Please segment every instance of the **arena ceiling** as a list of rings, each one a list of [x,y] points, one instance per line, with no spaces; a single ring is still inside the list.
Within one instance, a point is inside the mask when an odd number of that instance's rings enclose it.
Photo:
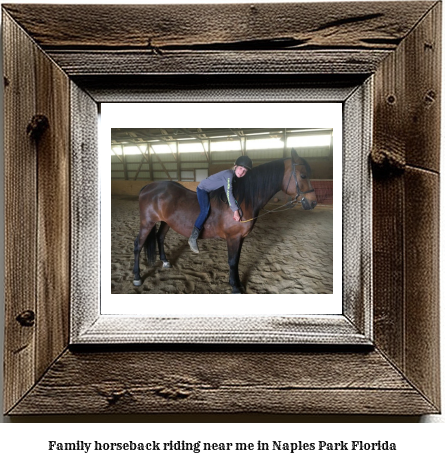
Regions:
[[[211,139],[230,140],[260,138],[280,138],[282,139],[291,134],[294,136],[299,135],[324,135],[332,133],[332,129],[282,128],[111,128],[111,145],[126,144],[135,145],[143,143],[170,142],[190,140],[201,140],[203,141]]]
[[[208,174],[224,165],[231,166],[238,155],[248,155],[255,165],[288,156],[290,147],[296,147],[300,155],[306,158],[311,158],[311,164],[323,167],[318,177],[330,179],[333,149],[332,129],[328,128],[158,128],[111,128],[112,179],[137,179],[146,178],[152,180],[165,179],[178,179],[182,181],[196,181],[204,169]]]

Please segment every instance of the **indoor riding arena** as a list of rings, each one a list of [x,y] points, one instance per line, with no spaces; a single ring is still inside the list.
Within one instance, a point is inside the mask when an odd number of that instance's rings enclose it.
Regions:
[[[276,160],[290,158],[292,148],[310,165],[310,181],[317,198],[317,206],[313,209],[304,210],[301,203],[288,204],[294,199],[282,191],[277,192],[261,210],[252,230],[243,243],[239,263],[239,276],[247,294],[328,294],[333,292],[333,161],[332,130],[328,128],[316,129],[285,128],[281,129],[249,128],[221,129],[217,128],[159,129],[127,129],[112,129],[111,139],[111,219],[112,223],[111,238],[111,292],[117,294],[227,294],[233,292],[229,282],[229,268],[226,239],[198,239],[200,254],[192,253],[187,239],[170,228],[165,238],[165,255],[171,267],[164,267],[157,250],[157,260],[154,266],[148,266],[143,248],[140,255],[140,273],[142,284],[136,287],[133,283],[134,241],[139,232],[140,220],[138,195],[141,189],[148,184],[159,181],[175,181],[194,192],[200,181],[217,172],[232,168],[236,159],[242,155],[249,155],[255,167]]]

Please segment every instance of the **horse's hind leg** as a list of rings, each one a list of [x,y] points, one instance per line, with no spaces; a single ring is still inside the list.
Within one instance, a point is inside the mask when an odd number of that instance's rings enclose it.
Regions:
[[[164,240],[167,233],[170,228],[170,227],[167,223],[163,222],[162,221],[159,229],[157,233],[157,240],[160,257],[160,259],[163,263],[163,267],[166,268],[171,268],[171,265],[167,258],[165,254],[164,245]]]
[[[133,271],[134,277],[133,286],[141,286],[142,282],[140,275],[139,261],[140,259],[140,253],[151,230],[155,227],[155,223],[152,223],[147,226],[141,227],[140,231],[134,242],[134,264]]]
[[[140,233],[139,233],[134,242],[134,263],[133,272],[134,276],[133,285],[136,286],[141,286],[142,282],[140,275],[139,261],[140,257],[140,252],[142,247],[139,246],[140,240]]]

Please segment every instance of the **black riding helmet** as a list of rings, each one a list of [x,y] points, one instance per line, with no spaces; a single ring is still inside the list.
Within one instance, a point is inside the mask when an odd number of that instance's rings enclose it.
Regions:
[[[238,157],[235,163],[236,166],[240,166],[246,168],[247,170],[251,170],[252,168],[252,162],[250,158],[248,156],[244,155],[239,157]]]

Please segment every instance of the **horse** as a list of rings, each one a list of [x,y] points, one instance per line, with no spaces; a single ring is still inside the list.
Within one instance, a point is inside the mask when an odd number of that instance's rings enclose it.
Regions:
[[[290,158],[278,159],[255,167],[242,178],[234,177],[233,192],[242,213],[241,222],[236,222],[233,218],[233,212],[223,200],[223,187],[210,194],[210,212],[200,233],[200,239],[223,238],[227,243],[229,271],[229,283],[234,294],[245,293],[245,289],[240,280],[238,269],[243,240],[252,231],[260,211],[278,191],[282,190],[289,196],[295,197],[294,202],[300,203],[305,210],[314,209],[318,202],[310,181],[311,171],[309,164],[292,149]],[[156,258],[156,243],[158,244],[159,256],[165,268],[171,267],[164,250],[164,239],[170,227],[178,233],[189,238],[200,211],[196,193],[173,181],[152,182],[141,189],[139,196],[140,230],[134,242],[134,286],[142,286],[142,280],[140,276],[139,261],[141,249],[145,248],[148,264],[154,266]],[[157,232],[156,222],[161,222]]]

